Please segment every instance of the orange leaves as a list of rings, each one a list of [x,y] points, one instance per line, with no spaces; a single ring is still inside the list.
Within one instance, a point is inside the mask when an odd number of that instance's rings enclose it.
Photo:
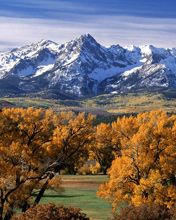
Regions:
[[[27,212],[23,213],[12,218],[14,220],[30,220],[32,219],[39,220],[43,219],[48,220],[61,220],[59,219],[66,220],[72,219],[83,220],[89,220],[89,218],[85,215],[87,214],[82,213],[80,209],[76,208],[59,207],[53,204],[46,204],[44,205],[39,205],[35,207],[30,208]]]
[[[110,179],[108,183],[100,188],[99,193],[100,196],[111,200],[114,207],[123,200],[125,200],[135,205],[139,205],[143,203],[155,203],[164,204],[170,207],[174,204],[176,204],[176,186],[175,188],[176,180],[176,135],[175,130],[176,120],[176,116],[168,116],[165,112],[159,111],[151,111],[153,112],[139,114],[137,117],[123,118],[118,120],[112,124],[112,142],[118,144],[121,150],[121,157],[116,158],[109,171]]]
[[[112,161],[114,158],[114,146],[112,143],[112,129],[110,124],[105,124],[101,123],[95,128],[94,135],[94,143],[91,145],[89,153],[90,159],[95,159],[93,160],[97,161],[100,166],[100,172],[103,172],[103,174],[106,174],[107,170],[111,165]]]
[[[26,109],[18,108],[12,109],[3,109],[0,115],[0,184],[0,206],[8,208],[15,207],[13,208],[20,207],[29,202],[33,192],[37,187],[39,190],[44,186],[44,192],[47,187],[60,187],[60,178],[54,179],[54,176],[64,167],[69,164],[73,165],[80,162],[82,163],[84,157],[87,157],[88,146],[92,140],[92,121],[94,117],[90,115],[86,116],[82,113],[76,115],[72,112],[56,114],[50,110],[37,109],[31,108]],[[0,210],[0,217],[2,214],[5,210]],[[39,202],[42,194],[39,193]]]
[[[92,126],[92,122],[93,118],[90,114],[86,117],[84,113],[81,113],[77,115],[77,116],[70,113],[65,118],[65,120],[63,120],[63,113],[61,113],[61,117],[60,123],[54,131],[53,134],[52,143],[55,147],[52,146],[53,150],[55,148],[57,152],[57,153],[62,151],[68,154],[74,151],[75,149],[78,153],[79,150],[85,150],[84,146],[89,144],[90,141],[91,143],[92,137],[91,139],[93,129]]]

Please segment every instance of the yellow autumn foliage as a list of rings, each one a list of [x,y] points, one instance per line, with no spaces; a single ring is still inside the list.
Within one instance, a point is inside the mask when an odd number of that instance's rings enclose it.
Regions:
[[[48,110],[29,108],[27,109],[17,108],[3,109],[0,113],[0,220],[4,218],[9,220],[16,208],[26,210],[31,205],[35,205],[39,203],[46,189],[50,188],[58,188],[60,185],[60,179],[55,177],[61,170],[67,166],[72,166],[73,164],[82,162],[83,158],[88,156],[87,150],[92,140],[92,122],[94,118],[91,114],[86,116],[83,112],[77,115],[71,112],[55,114],[52,110]],[[31,200],[32,196],[35,192],[36,197],[35,201]]]
[[[114,209],[123,201],[130,203],[137,206],[144,203],[149,204],[157,203],[156,204],[166,205],[170,208],[176,205],[176,116],[174,115],[169,116],[165,112],[159,111],[151,111],[153,112],[143,113],[135,117],[125,118],[119,119],[112,124],[112,142],[121,148],[121,155],[114,160],[108,173],[110,178],[108,182],[100,186],[98,194],[99,196],[108,200],[111,202]]]

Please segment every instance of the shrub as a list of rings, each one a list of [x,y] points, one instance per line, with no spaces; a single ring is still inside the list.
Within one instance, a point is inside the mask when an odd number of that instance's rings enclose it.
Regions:
[[[158,205],[154,204],[150,206],[145,204],[144,203],[143,205],[136,207],[132,205],[124,208],[121,210],[120,214],[115,216],[115,220],[176,220],[176,214],[174,214],[174,212],[170,210],[165,206]]]
[[[12,220],[62,220],[89,220],[89,218],[85,215],[87,214],[82,213],[80,209],[71,207],[67,208],[62,206],[59,207],[54,204],[45,204],[43,205],[38,205],[29,209],[24,213],[17,215],[12,218]]]

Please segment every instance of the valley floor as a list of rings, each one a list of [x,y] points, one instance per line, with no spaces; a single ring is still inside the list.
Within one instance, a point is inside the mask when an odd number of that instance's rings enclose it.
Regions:
[[[97,197],[96,194],[99,185],[107,180],[107,176],[100,175],[90,176],[80,176],[78,175],[74,176],[68,175],[64,175],[63,177],[63,181],[61,187],[63,187],[60,192],[47,191],[47,192],[42,200],[42,203],[55,203],[59,205],[63,205],[76,207],[81,208],[83,212],[84,212],[89,216],[91,220],[106,220],[111,217],[111,205],[105,201]]]
[[[55,111],[67,111],[84,112],[88,112],[97,115],[101,117],[115,117],[123,115],[136,114],[140,112],[144,112],[159,109],[164,110],[170,113],[176,113],[176,90],[172,91],[169,91],[161,93],[156,92],[150,93],[151,92],[145,93],[131,93],[120,95],[103,95],[81,100],[53,100],[37,98],[22,97],[6,98],[0,98],[0,108],[7,107],[29,107],[44,108],[46,109],[51,108]]]

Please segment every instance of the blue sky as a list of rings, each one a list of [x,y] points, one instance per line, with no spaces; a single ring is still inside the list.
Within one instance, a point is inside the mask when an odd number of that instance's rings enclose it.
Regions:
[[[101,43],[107,46],[114,44],[129,45],[133,44],[137,45],[146,44],[153,44],[160,47],[176,47],[176,0],[25,0],[0,0],[0,28],[1,32],[0,37],[0,50],[5,50],[14,47],[38,41],[42,39],[49,39],[61,43],[72,39],[82,34],[89,33]]]

